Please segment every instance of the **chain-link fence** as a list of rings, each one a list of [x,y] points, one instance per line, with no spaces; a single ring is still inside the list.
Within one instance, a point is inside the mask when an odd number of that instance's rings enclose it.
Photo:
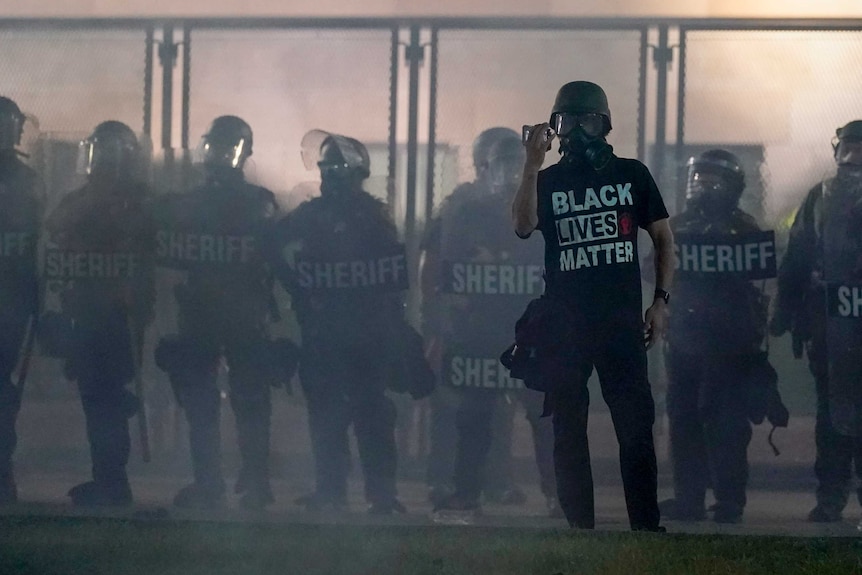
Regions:
[[[317,171],[308,171],[301,160],[300,143],[305,133],[315,128],[355,137],[367,145],[372,153],[370,190],[385,198],[388,160],[391,30],[271,30],[193,29],[191,36],[190,134],[192,148],[214,117],[225,114],[239,115],[250,124],[254,132],[254,152],[246,170],[248,178],[284,196],[287,204],[292,206],[316,191]]]
[[[74,170],[77,142],[101,122],[110,119],[122,121],[138,132],[143,132],[145,111],[146,28],[142,25],[140,29],[111,30],[70,28],[0,29],[0,93],[16,101],[29,118],[21,147],[32,156],[32,164],[42,172],[51,199],[69,190],[76,182]]]
[[[509,127],[520,134],[522,125],[548,121],[556,92],[564,83],[577,79],[590,80],[602,86],[609,95],[613,126],[609,139],[618,154],[636,158],[639,151],[641,73],[641,30],[577,30],[569,31],[513,30],[443,30],[439,32],[436,139],[439,149],[435,164],[434,205],[438,206],[458,183],[472,180],[475,175],[471,152],[474,138],[485,129],[495,126]],[[548,154],[548,163],[555,163],[556,151]]]
[[[685,144],[757,148],[743,157],[749,180],[755,182],[762,178],[762,186],[754,186],[745,200],[747,206],[768,225],[786,229],[789,217],[813,184],[835,170],[830,143],[837,128],[862,115],[858,97],[862,89],[862,75],[854,72],[862,66],[862,33],[842,31],[782,31],[686,30],[685,35],[685,56],[683,130]],[[686,153],[678,158],[684,162]]]
[[[585,21],[557,22],[544,28],[534,22],[511,20],[499,29],[468,20],[457,22],[391,20],[377,23],[341,21],[336,27],[232,22],[139,21],[133,25],[51,25],[5,23],[0,29],[0,93],[17,101],[30,118],[21,148],[43,177],[53,200],[76,185],[75,162],[78,140],[107,118],[123,121],[139,133],[153,133],[156,162],[166,161],[160,147],[169,146],[190,163],[199,139],[215,116],[231,114],[244,118],[254,130],[254,153],[247,168],[248,179],[274,190],[287,211],[318,191],[318,173],[303,166],[299,146],[306,131],[317,128],[355,137],[367,145],[372,157],[368,190],[390,202],[400,226],[421,233],[421,225],[459,183],[474,179],[471,150],[475,137],[486,128],[503,125],[520,133],[521,125],[547,121],[556,90],[567,81],[582,79],[598,82],[608,93],[614,128],[608,139],[618,155],[639,158],[650,164],[659,157],[664,171],[656,170],[667,205],[673,211],[681,208],[684,165],[689,156],[712,147],[725,147],[740,155],[749,178],[743,207],[782,235],[807,189],[834,170],[830,142],[837,127],[862,116],[858,95],[862,86],[862,32],[834,29],[756,29],[742,21],[738,29],[717,29],[704,22],[649,22],[621,19],[614,24]],[[788,341],[775,341],[775,362],[795,415],[813,412],[813,387],[805,363],[790,358]],[[61,386],[62,375],[55,361],[34,364],[31,392],[75,394],[72,384]],[[671,46],[655,45],[657,28],[671,26]],[[421,29],[421,46],[404,46],[409,31]],[[677,57],[668,62],[649,57],[675,48]],[[56,433],[59,448],[81,439]],[[169,47],[163,33],[169,24],[174,34]],[[184,182],[176,174],[159,182]],[[433,50],[414,58],[430,42]],[[548,164],[556,160],[556,150],[548,154]],[[177,60],[165,56],[177,47]],[[190,164],[175,162],[179,171]]]

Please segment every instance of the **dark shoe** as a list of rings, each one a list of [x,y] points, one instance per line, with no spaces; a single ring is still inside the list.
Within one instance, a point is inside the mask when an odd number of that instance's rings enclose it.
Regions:
[[[372,503],[368,510],[368,514],[377,515],[407,514],[407,510],[404,505],[394,498],[393,499],[386,501]]]
[[[185,509],[204,510],[213,510],[225,507],[226,501],[223,488],[205,488],[196,483],[193,483],[182,488],[175,496],[173,500],[173,506]]]
[[[527,500],[526,494],[515,486],[514,488],[500,490],[486,491],[484,495],[486,502],[503,505],[523,505]]]
[[[842,513],[839,509],[829,506],[819,504],[809,512],[807,519],[809,522],[820,523],[832,523],[842,521]]]
[[[67,494],[72,500],[73,505],[89,507],[98,506],[127,506],[132,504],[132,494],[128,484],[108,485],[102,485],[94,481],[90,481],[75,486],[70,489]]]
[[[634,532],[645,532],[662,533],[666,533],[666,528],[662,526],[655,526],[651,527],[641,526],[636,526],[631,529]]]
[[[595,530],[595,524],[586,522],[578,521],[573,522],[569,522],[570,528],[578,530]]]
[[[456,493],[434,506],[433,512],[446,511],[480,512],[481,507],[478,500],[465,498]]]
[[[670,520],[681,521],[703,521],[706,517],[706,513],[703,506],[697,507],[682,504],[678,499],[668,499],[659,502],[660,513],[662,517]]]
[[[546,497],[546,504],[548,512],[549,517],[555,519],[565,519],[565,515],[560,505],[557,497],[553,496]]]
[[[741,523],[743,514],[742,510],[735,507],[716,505],[714,511],[713,519],[716,523],[727,524],[736,524]]]
[[[15,503],[18,501],[17,494],[17,488],[13,474],[10,472],[6,473],[0,474],[0,505],[10,505]]]
[[[339,498],[334,498],[328,495],[315,492],[296,498],[294,501],[295,504],[310,512],[320,512],[330,510],[340,512],[347,511],[348,507],[347,502]]]

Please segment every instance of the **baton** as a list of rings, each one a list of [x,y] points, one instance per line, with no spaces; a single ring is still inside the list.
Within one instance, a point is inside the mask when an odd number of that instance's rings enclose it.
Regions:
[[[127,320],[133,357],[134,379],[135,393],[138,398],[139,408],[137,415],[138,429],[142,460],[146,463],[151,462],[151,455],[149,439],[148,422],[146,410],[145,392],[145,388],[141,371],[141,367],[143,351],[143,339],[136,326],[131,313],[127,313]]]
[[[29,328],[23,349],[23,354],[21,360],[17,381],[17,387],[19,393],[22,397],[35,345],[36,334],[38,326],[38,314],[34,313],[28,323]]]

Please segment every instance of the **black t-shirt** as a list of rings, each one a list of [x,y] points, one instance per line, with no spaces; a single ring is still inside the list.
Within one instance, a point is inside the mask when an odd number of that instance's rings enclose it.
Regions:
[[[604,169],[596,171],[587,166],[559,163],[541,171],[538,176],[538,228],[545,240],[546,293],[567,302],[572,309],[587,320],[634,325],[641,320],[642,306],[641,285],[637,243],[638,229],[669,216],[650,171],[640,161],[614,157]]]

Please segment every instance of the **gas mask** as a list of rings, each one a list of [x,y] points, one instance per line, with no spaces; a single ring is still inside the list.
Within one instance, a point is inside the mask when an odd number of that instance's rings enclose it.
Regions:
[[[564,161],[576,161],[583,159],[595,170],[601,170],[606,166],[613,156],[613,147],[605,141],[605,119],[601,114],[593,113],[587,113],[575,114],[563,112],[553,114],[551,120],[551,126],[560,137],[560,152],[563,157]]]

